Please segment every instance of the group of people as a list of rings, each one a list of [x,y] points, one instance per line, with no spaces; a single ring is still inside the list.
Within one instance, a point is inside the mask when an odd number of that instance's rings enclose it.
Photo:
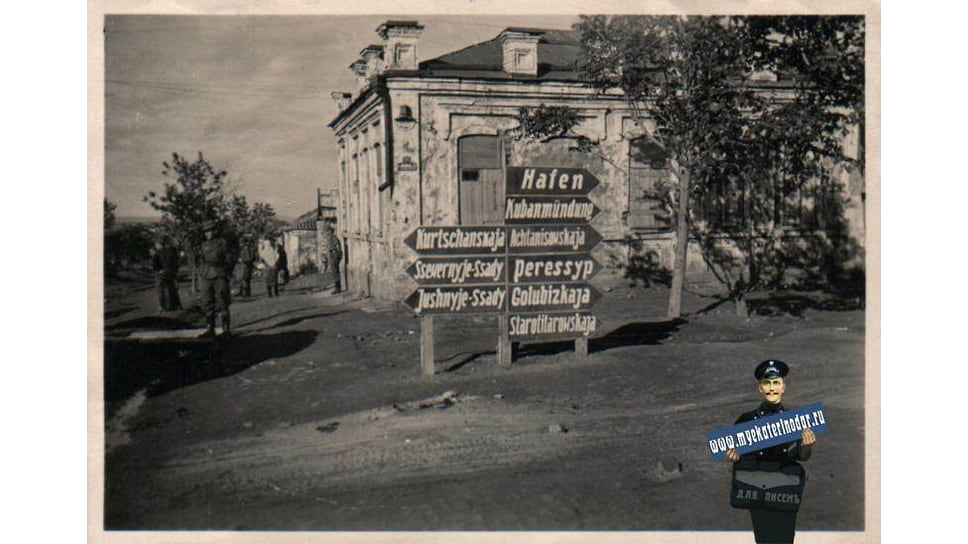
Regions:
[[[215,335],[216,315],[221,316],[221,324],[224,334],[230,334],[230,307],[233,282],[236,296],[252,297],[251,284],[256,268],[262,271],[268,297],[277,297],[281,286],[289,282],[290,276],[287,253],[281,240],[265,238],[256,242],[251,234],[247,234],[237,243],[230,242],[227,238],[219,233],[217,221],[205,221],[202,226],[204,239],[199,250],[198,270],[201,281],[201,304],[207,318],[208,333]],[[159,308],[163,312],[181,310],[177,284],[177,279],[180,260],[178,249],[169,237],[163,237],[157,241],[152,252],[152,262]],[[341,292],[339,265],[342,255],[339,242],[330,225],[326,224],[323,236],[325,249],[322,255],[323,267],[335,276],[334,292]]]

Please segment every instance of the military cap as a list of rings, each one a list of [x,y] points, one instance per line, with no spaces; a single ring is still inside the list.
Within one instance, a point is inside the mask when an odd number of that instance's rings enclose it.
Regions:
[[[783,378],[788,374],[789,368],[787,364],[781,361],[772,359],[761,362],[755,369],[754,374],[756,380],[761,380],[765,378],[774,378],[778,377]]]
[[[202,226],[202,230],[203,232],[208,231],[214,231],[216,228],[216,222],[212,220],[207,220],[203,222]]]

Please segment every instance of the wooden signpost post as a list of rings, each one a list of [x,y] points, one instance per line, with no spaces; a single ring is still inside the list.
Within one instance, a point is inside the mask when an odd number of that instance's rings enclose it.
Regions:
[[[421,367],[424,375],[434,375],[433,315],[446,314],[497,314],[499,330],[497,352],[499,365],[511,365],[513,342],[574,338],[576,353],[583,356],[588,354],[588,338],[596,329],[596,316],[588,311],[602,296],[587,282],[603,268],[589,253],[603,238],[589,223],[601,211],[586,197],[600,182],[585,169],[546,167],[508,167],[506,178],[505,226],[420,226],[403,241],[420,257],[406,270],[419,286],[403,302],[421,317]]]

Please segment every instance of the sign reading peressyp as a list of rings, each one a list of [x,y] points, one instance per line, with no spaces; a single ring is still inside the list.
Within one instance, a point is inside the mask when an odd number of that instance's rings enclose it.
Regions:
[[[753,420],[713,431],[707,434],[708,447],[713,459],[724,459],[728,449],[735,449],[741,455],[800,439],[803,429],[810,428],[816,435],[827,431],[827,425],[821,403],[816,403],[804,407]]]
[[[589,255],[540,255],[514,256],[508,258],[508,268],[510,275],[510,282],[515,283],[572,282],[583,282],[589,280],[603,268]]]

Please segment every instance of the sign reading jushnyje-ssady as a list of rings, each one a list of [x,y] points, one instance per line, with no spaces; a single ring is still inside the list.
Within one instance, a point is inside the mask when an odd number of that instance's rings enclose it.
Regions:
[[[422,315],[441,314],[465,314],[498,313],[504,311],[507,297],[507,288],[503,285],[498,286],[465,286],[455,287],[447,286],[425,287],[418,288],[403,302],[416,312]]]
[[[827,425],[821,402],[786,411],[713,431],[707,434],[708,447],[713,459],[724,459],[728,449],[735,449],[741,455],[785,443],[795,441],[801,438],[803,429],[810,428],[816,435],[827,431]]]

